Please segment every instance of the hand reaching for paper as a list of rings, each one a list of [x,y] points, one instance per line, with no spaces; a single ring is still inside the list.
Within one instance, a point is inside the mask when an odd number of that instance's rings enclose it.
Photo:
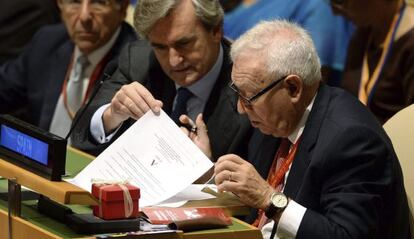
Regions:
[[[238,196],[242,202],[253,208],[264,209],[267,207],[271,195],[274,190],[260,175],[256,170],[253,165],[236,155],[232,154],[228,154],[219,158],[215,165],[214,173],[215,177],[215,182],[220,192],[229,191]]]
[[[148,110],[152,110],[155,113],[159,113],[161,108],[163,104],[160,100],[156,100],[148,90],[144,86],[137,82],[132,83],[127,85],[122,86],[120,90],[114,96],[111,101],[110,107],[104,112],[103,116],[103,120],[105,132],[109,132],[116,128],[124,121],[130,118],[137,120],[145,114]]]
[[[181,128],[185,134],[187,134],[190,139],[195,143],[206,156],[211,159],[212,155],[211,150],[209,138],[207,133],[208,131],[205,123],[203,120],[202,114],[201,113],[197,116],[195,124],[187,115],[181,115],[179,119],[182,124],[191,126],[195,131],[190,130],[185,127],[181,127]]]

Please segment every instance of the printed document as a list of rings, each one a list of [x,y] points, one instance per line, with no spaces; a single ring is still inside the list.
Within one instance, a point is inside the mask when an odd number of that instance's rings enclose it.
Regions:
[[[159,115],[156,115],[150,110],[125,132],[103,152],[75,177],[71,182],[72,183],[88,191],[91,190],[91,179],[114,181],[120,181],[127,180],[132,184],[140,188],[141,192],[140,207],[155,205],[163,201],[172,197],[186,188],[211,168],[213,164],[203,153],[176,125],[162,110]]]

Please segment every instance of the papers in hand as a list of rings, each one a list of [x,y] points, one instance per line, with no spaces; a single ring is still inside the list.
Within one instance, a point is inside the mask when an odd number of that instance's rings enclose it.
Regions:
[[[183,132],[176,125],[162,110],[158,116],[151,111],[149,111],[134,124],[83,170],[75,177],[72,183],[86,190],[91,191],[91,180],[95,178],[114,180],[128,180],[132,184],[139,187],[141,191],[140,207],[154,205],[167,199],[173,196],[187,187],[211,168],[213,164]]]

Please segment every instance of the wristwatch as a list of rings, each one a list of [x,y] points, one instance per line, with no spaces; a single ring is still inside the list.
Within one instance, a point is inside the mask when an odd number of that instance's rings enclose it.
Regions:
[[[274,192],[271,196],[269,205],[265,210],[265,214],[267,218],[271,219],[278,213],[279,213],[284,210],[287,206],[289,201],[287,196],[282,193],[278,192]]]

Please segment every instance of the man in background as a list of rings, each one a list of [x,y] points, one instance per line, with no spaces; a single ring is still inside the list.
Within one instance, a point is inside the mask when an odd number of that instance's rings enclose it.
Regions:
[[[207,155],[213,160],[226,153],[238,153],[243,155],[246,150],[250,132],[250,128],[247,118],[238,114],[236,110],[237,95],[226,86],[230,83],[231,63],[228,54],[230,45],[222,36],[223,11],[218,0],[139,0],[135,12],[135,28],[146,41],[139,41],[128,45],[120,56],[118,67],[112,78],[104,83],[101,90],[88,108],[75,129],[72,138],[75,146],[91,153],[97,154],[111,143],[137,120],[150,110],[158,112],[162,109],[178,124],[180,115],[186,115],[199,126],[196,134],[192,135],[196,143],[199,135],[203,135],[207,133],[210,138],[212,152]],[[204,125],[199,124],[203,117],[206,122],[208,133]]]
[[[20,118],[60,136],[65,137],[69,130],[73,118],[76,112],[88,99],[96,84],[100,79],[107,63],[118,56],[121,49],[127,42],[135,40],[136,36],[132,28],[124,22],[128,0],[57,0],[60,9],[63,24],[48,26],[39,30],[25,49],[17,59],[9,61],[0,66],[0,113],[10,113],[23,108],[24,114]]]

